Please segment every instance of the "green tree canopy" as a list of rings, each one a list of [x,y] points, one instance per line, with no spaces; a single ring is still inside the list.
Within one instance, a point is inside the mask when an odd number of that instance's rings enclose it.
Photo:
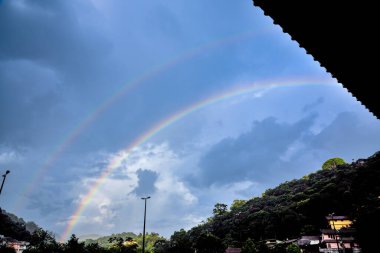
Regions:
[[[158,240],[154,243],[153,250],[154,253],[165,253],[169,252],[170,246],[170,242],[168,240],[164,239],[159,239],[161,240]]]
[[[189,236],[184,229],[179,230],[181,231],[175,231],[173,235],[172,235],[170,239],[171,243],[170,248],[170,252],[177,253],[192,253],[194,252]]]
[[[225,204],[221,203],[216,203],[218,204],[215,204],[213,211],[214,216],[219,216],[224,214],[227,213],[227,207],[229,207]]]
[[[333,169],[337,167],[339,165],[343,165],[347,163],[341,158],[332,158],[328,160],[322,165],[322,169]]]
[[[235,210],[239,208],[245,204],[248,201],[244,200],[235,199],[230,207],[231,212],[233,210]]]
[[[301,251],[298,245],[294,244],[290,244],[286,249],[286,252],[289,253],[301,253]]]
[[[255,244],[251,238],[248,238],[246,242],[245,243],[242,248],[241,253],[258,253],[258,250]]]
[[[23,252],[28,253],[32,253],[30,252],[37,253],[42,253],[49,252],[53,253],[62,252],[62,248],[61,245],[56,242],[53,234],[40,228],[33,232],[33,233],[31,237],[29,246],[28,246],[26,251]]]
[[[84,252],[85,245],[84,242],[79,242],[78,238],[73,234],[68,241],[65,246],[65,250],[66,252],[75,253],[80,253]]]
[[[200,235],[197,239],[194,245],[198,253],[224,253],[225,249],[225,247],[222,242],[222,240],[218,237],[209,232],[205,232]]]

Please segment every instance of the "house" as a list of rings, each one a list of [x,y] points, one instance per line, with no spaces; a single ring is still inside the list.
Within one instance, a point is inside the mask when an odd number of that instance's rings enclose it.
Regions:
[[[339,230],[342,228],[347,227],[351,227],[352,223],[352,221],[347,217],[349,216],[334,216],[330,215],[332,216],[326,216],[326,220],[327,220],[332,230],[333,229]]]
[[[320,236],[301,236],[296,242],[302,251],[303,252],[319,252]]]
[[[21,253],[26,249],[29,244],[28,242],[23,241],[19,241],[10,237],[6,237],[2,235],[0,235],[0,246],[4,246],[5,245],[10,248],[12,248],[14,249],[16,253]]]
[[[322,236],[321,239],[321,246],[319,250],[321,252],[332,253],[345,252],[360,253],[361,250],[354,237],[355,233],[355,229],[351,227],[352,221],[346,216],[327,216],[326,219],[330,227],[326,229],[321,229]]]
[[[16,253],[22,253],[25,249],[26,251],[26,249],[29,244],[30,243],[23,241],[19,241],[14,239],[12,240],[7,242],[7,246],[14,249]]]

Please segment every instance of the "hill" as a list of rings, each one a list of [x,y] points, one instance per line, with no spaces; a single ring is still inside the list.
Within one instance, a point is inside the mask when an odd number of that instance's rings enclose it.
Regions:
[[[131,232],[125,232],[121,233],[113,234],[109,236],[99,236],[98,238],[94,239],[90,238],[88,239],[84,239],[84,243],[87,245],[93,244],[96,243],[100,245],[102,247],[107,248],[111,246],[111,243],[108,241],[112,238],[120,238],[125,239],[129,237],[133,239],[134,239],[138,236],[137,235]]]
[[[82,235],[78,236],[79,241],[94,240],[98,239],[98,238],[102,237],[102,235],[96,234],[84,234],[86,235]]]
[[[0,209],[0,234],[6,236],[11,237],[18,240],[25,241],[29,240],[32,233],[39,228],[34,222],[26,222],[22,219],[11,213],[9,213],[2,209]]]
[[[196,245],[197,241],[206,233],[210,233],[218,238],[226,245],[233,245],[240,246],[249,238],[259,241],[263,239],[274,238],[280,239],[295,238],[301,235],[320,235],[320,229],[327,226],[325,216],[332,213],[351,216],[358,231],[358,236],[364,247],[369,243],[377,241],[370,232],[372,227],[380,227],[380,151],[367,159],[361,159],[351,164],[344,164],[328,169],[323,169],[299,179],[285,182],[274,188],[266,190],[261,197],[255,197],[228,211],[225,204],[215,204],[214,215],[205,222],[191,229],[184,234],[180,231],[173,234],[171,240],[178,240],[178,236],[181,235],[181,240],[187,241],[186,245]]]
[[[113,234],[109,236],[103,236],[94,240],[95,239],[88,239],[84,241],[85,245],[89,247],[93,244],[97,244],[101,247],[105,249],[109,249],[113,247],[115,244],[115,242],[110,242],[111,237],[112,238],[117,240],[114,241],[119,241],[116,239],[123,239],[125,242],[127,238],[132,238],[134,242],[138,245],[137,251],[141,253],[142,238],[142,234],[137,235],[131,232],[122,232],[124,233]],[[156,233],[152,232],[153,233],[147,233],[146,236],[146,252],[153,252],[154,245],[155,245],[157,241],[165,241],[165,238]]]

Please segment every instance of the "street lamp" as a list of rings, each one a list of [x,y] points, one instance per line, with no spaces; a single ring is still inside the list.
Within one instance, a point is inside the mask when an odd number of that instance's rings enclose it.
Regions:
[[[142,252],[143,253],[145,253],[145,235],[146,219],[146,211],[147,199],[150,199],[150,196],[146,197],[142,197],[141,199],[145,201],[144,215],[144,219],[143,234]]]
[[[0,189],[0,196],[3,188],[3,187],[6,177],[10,172],[8,169],[5,173],[5,174],[2,175],[3,179]]]

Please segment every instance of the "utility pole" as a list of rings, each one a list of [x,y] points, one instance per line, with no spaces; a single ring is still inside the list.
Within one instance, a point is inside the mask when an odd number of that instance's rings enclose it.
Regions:
[[[145,202],[144,213],[144,221],[143,232],[142,253],[145,253],[145,235],[146,219],[146,213],[147,199],[150,199],[150,196],[146,197],[142,197],[141,200],[142,198]]]
[[[6,177],[10,172],[8,169],[5,173],[5,174],[2,175],[3,178],[2,183],[0,189],[0,196],[4,185],[4,184]]]

